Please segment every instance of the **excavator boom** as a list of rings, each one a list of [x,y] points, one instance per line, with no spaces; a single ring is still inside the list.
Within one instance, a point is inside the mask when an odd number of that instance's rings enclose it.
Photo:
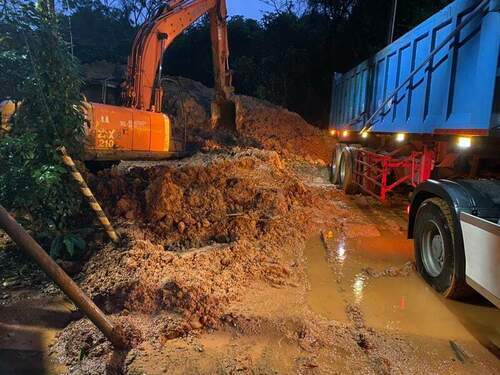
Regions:
[[[157,9],[153,17],[145,22],[136,36],[128,63],[127,78],[124,94],[125,104],[130,107],[155,112],[161,112],[162,107],[163,93],[161,82],[161,68],[165,51],[178,36],[204,14],[209,13],[213,57],[214,79],[214,86],[216,93],[216,101],[227,101],[232,93],[230,72],[228,62],[229,57],[226,20],[227,14],[225,0],[176,0],[167,2]]]

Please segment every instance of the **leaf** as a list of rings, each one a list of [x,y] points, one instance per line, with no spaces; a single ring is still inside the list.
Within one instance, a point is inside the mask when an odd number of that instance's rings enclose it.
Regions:
[[[79,361],[82,361],[86,356],[87,358],[87,351],[85,347],[83,347],[80,349],[79,356]]]
[[[74,243],[72,238],[69,236],[68,236],[64,238],[63,242],[68,253],[71,257],[74,257],[75,253]]]
[[[73,242],[75,247],[80,250],[82,251],[85,250],[86,246],[86,241],[81,238],[82,237],[76,236],[75,235]]]
[[[82,228],[75,231],[76,234],[83,238],[87,237],[88,236],[94,232],[94,229],[92,228],[88,228],[88,227],[86,228]]]
[[[50,249],[50,256],[55,259],[59,258],[61,256],[62,244],[62,238],[61,236],[57,236],[52,242]]]

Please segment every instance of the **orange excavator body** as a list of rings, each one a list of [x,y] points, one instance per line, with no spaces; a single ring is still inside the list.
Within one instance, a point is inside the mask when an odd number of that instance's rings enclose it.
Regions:
[[[153,16],[144,23],[136,36],[128,62],[127,77],[122,95],[124,107],[95,103],[86,103],[85,108],[89,137],[85,150],[86,160],[127,160],[162,159],[177,155],[184,150],[175,149],[172,137],[172,128],[169,118],[161,112],[162,108],[163,94],[161,71],[165,51],[175,38],[207,12],[210,20],[213,61],[215,97],[212,106],[212,122],[215,127],[223,123],[226,126],[234,126],[234,105],[231,98],[233,92],[228,61],[229,52],[227,37],[227,12],[225,0],[169,0],[159,7]]]
[[[180,151],[173,148],[171,124],[166,114],[123,107],[94,103],[90,103],[86,107],[86,117],[90,125],[88,132],[88,141],[85,154],[87,160],[139,160],[162,159],[174,156]]]

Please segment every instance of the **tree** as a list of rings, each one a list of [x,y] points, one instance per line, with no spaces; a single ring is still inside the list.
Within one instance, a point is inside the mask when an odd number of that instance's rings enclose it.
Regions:
[[[23,101],[15,117],[11,135],[0,141],[0,202],[9,210],[18,214],[29,228],[34,231],[41,240],[52,244],[52,252],[54,256],[77,256],[77,250],[84,248],[84,242],[73,229],[82,224],[76,221],[81,214],[82,204],[79,194],[70,182],[70,175],[62,164],[57,152],[58,146],[66,146],[77,156],[82,149],[83,123],[83,115],[81,109],[80,79],[76,62],[72,57],[68,46],[59,35],[57,20],[47,7],[34,6],[30,4],[20,4],[10,18],[10,38],[22,41],[21,48],[26,55],[26,62],[29,67],[29,73],[19,85],[19,91]]]
[[[272,11],[267,13],[293,13],[300,14],[304,9],[306,5],[307,1],[305,0],[260,0],[260,2],[272,8]]]
[[[95,2],[79,1],[74,6],[70,15],[71,19],[71,30],[74,47],[74,53],[81,63],[89,63],[103,60],[114,63],[125,64],[129,53],[136,30],[132,25],[123,10],[106,6],[100,2]]]
[[[119,0],[119,8],[121,9],[125,19],[128,19],[131,23],[133,27],[138,27],[147,19],[152,16],[156,9],[161,5],[165,4],[165,0]]]
[[[331,78],[334,72],[345,72],[385,47],[391,1],[384,2],[369,0],[259,0],[273,7],[260,22],[239,17],[233,17],[228,20],[230,52],[230,63],[237,92],[266,99],[298,112],[309,121],[321,126],[327,126],[331,92]],[[83,64],[103,60],[118,64],[125,64],[138,26],[146,17],[156,11],[161,0],[68,0],[71,8],[67,15],[71,16],[72,31],[75,55]],[[164,60],[164,71],[170,74],[186,76],[212,86],[213,78],[208,20],[204,17],[178,38],[167,51]],[[452,0],[398,0],[398,7],[395,34],[396,38],[402,35]],[[26,54],[13,55],[0,51],[0,66],[12,71],[12,78],[0,77],[0,83],[6,82],[5,86],[0,85],[0,94],[10,88],[15,92],[15,83],[24,73],[15,72],[16,66],[27,65],[18,63]],[[11,42],[0,37],[0,45]]]
[[[41,12],[45,17],[50,18],[55,18],[56,15],[55,10],[55,0],[38,0],[38,7],[40,8]]]

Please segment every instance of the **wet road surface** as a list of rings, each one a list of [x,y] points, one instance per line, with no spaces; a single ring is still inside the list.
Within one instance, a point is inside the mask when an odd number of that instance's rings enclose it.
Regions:
[[[363,314],[366,326],[404,336],[414,343],[418,349],[427,355],[446,356],[453,354],[461,361],[467,361],[467,354],[462,351],[458,342],[479,342],[493,353],[498,356],[500,340],[500,311],[480,298],[464,303],[444,299],[425,283],[411,266],[413,259],[413,242],[406,239],[404,232],[388,231],[381,221],[379,235],[367,233],[367,237],[346,238],[331,232],[326,234],[323,240],[318,236],[310,239],[306,244],[305,256],[307,260],[306,267],[311,286],[307,296],[308,303],[312,310],[328,319],[347,321],[346,306],[352,304],[359,306]]]

